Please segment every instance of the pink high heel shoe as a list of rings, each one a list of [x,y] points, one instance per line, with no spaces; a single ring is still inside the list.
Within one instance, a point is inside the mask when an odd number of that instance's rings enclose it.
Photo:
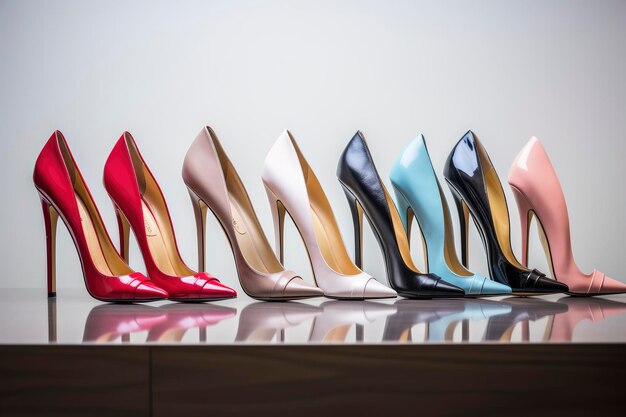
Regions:
[[[508,180],[516,200],[520,215],[522,232],[522,264],[528,265],[528,243],[529,227],[533,216],[537,217],[539,233],[553,278],[568,285],[570,295],[583,296],[606,295],[626,292],[626,284],[605,276],[602,272],[595,270],[589,274],[585,274],[577,267],[572,253],[569,222],[566,202],[556,173],[544,148],[537,138],[533,137],[518,154],[511,167]]]

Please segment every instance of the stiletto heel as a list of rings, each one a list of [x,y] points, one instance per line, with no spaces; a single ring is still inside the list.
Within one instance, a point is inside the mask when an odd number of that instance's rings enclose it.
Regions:
[[[596,269],[588,274],[582,272],[576,264],[572,250],[570,226],[566,200],[558,178],[547,153],[539,140],[533,137],[518,154],[510,169],[508,181],[514,193],[519,209],[522,227],[523,264],[528,264],[528,231],[531,220],[534,216],[538,227],[539,235],[553,278],[569,286],[568,294],[580,296],[602,295],[626,293],[626,284],[607,276]]]
[[[171,300],[197,302],[222,300],[236,297],[236,291],[220,282],[217,278],[204,271],[195,272],[186,265],[179,252],[172,222],[165,198],[155,178],[138,149],[137,145],[130,132],[124,132],[111,151],[104,168],[104,185],[121,219],[120,230],[132,228],[139,247],[150,278],[160,286],[167,290]],[[123,251],[127,251],[127,244]]]
[[[384,257],[386,270],[389,283],[401,296],[412,298],[433,298],[464,297],[464,290],[444,280],[436,274],[422,273],[414,263],[411,257],[406,230],[401,218],[391,197],[379,176],[370,152],[361,132],[357,132],[350,141],[340,157],[337,169],[337,176],[346,193],[351,208],[362,210],[374,232]]]
[[[469,209],[467,205],[455,190],[450,186],[451,191],[459,219],[461,246],[461,258],[462,264],[465,268],[469,268]]]
[[[115,214],[118,226],[118,233],[120,241],[120,254],[126,263],[130,262],[129,261],[129,244],[130,230],[130,226],[128,221],[120,210],[114,205]]]
[[[80,258],[85,285],[89,294],[98,300],[116,302],[151,301],[166,298],[168,293],[153,283],[145,275],[133,271],[121,257],[112,242],[89,190],[61,132],[55,131],[44,146],[36,161],[33,176],[33,182],[41,198],[46,230],[47,268],[47,280],[48,294],[51,298],[56,292],[56,231],[57,221],[60,216],[69,231]]]
[[[434,169],[423,135],[417,135],[408,145],[397,158],[391,170],[390,177],[399,206],[408,214],[405,222],[412,222],[410,214],[414,214],[421,232],[428,271],[441,277],[444,281],[457,286],[465,291],[465,295],[469,297],[503,295],[511,293],[511,288],[501,283],[493,281],[482,275],[471,272],[467,267],[467,246],[468,208],[458,196],[454,195],[458,213],[460,217],[463,263],[459,260],[454,242],[454,232],[448,204]],[[404,223],[407,235],[410,239],[410,223]]]
[[[521,260],[522,265],[528,267],[528,255],[529,243],[528,244],[530,227],[533,215],[532,207],[522,192],[513,186],[511,186],[512,191],[518,207],[521,229],[521,249],[522,253]]]
[[[278,256],[280,263],[284,265],[284,223],[286,211],[284,206],[280,201],[268,187],[264,185],[269,202],[274,226],[275,250]]]
[[[48,297],[56,297],[56,236],[57,224],[59,215],[55,208],[42,196],[41,199],[45,225],[46,239],[47,265],[47,281]]]
[[[456,200],[462,230],[467,228],[467,212],[471,214],[481,236],[486,253],[491,278],[498,283],[510,286],[514,295],[527,296],[567,292],[568,286],[547,277],[544,273],[534,269],[529,269],[520,263],[515,256],[511,247],[510,236],[510,221],[505,194],[494,167],[484,147],[472,132],[468,131],[452,150],[445,165],[444,175]],[[467,232],[463,241],[467,252]],[[464,262],[468,262],[466,252]]]
[[[269,243],[257,217],[244,185],[213,130],[207,126],[198,135],[188,150],[183,164],[182,175],[184,182],[191,191],[198,230],[204,230],[206,208],[215,216],[228,239],[234,258],[240,283],[245,293],[251,297],[267,301],[283,301],[310,298],[324,295],[322,290],[308,283],[293,271],[285,270]],[[284,215],[280,201],[268,193],[276,228],[275,233],[278,252],[282,252],[282,227]],[[201,237],[199,232],[199,251],[204,252],[204,232]],[[205,258],[202,252],[200,259]]]
[[[318,180],[289,131],[285,131],[271,148],[265,160],[262,177],[265,186],[272,192],[273,196],[268,194],[272,204],[274,199],[278,199],[289,214],[299,232],[308,254],[316,284],[322,289],[327,297],[345,299],[385,298],[396,297],[396,292],[385,286],[356,266],[348,254],[329,202]]]
[[[197,236],[198,266],[198,271],[205,271],[206,266],[206,227],[207,205],[188,187],[188,192],[190,197],[195,220]]]
[[[362,259],[363,249],[362,244],[363,210],[356,198],[348,188],[341,184],[349,205],[353,222],[355,247],[354,250],[354,256],[355,264],[357,267],[362,269]]]

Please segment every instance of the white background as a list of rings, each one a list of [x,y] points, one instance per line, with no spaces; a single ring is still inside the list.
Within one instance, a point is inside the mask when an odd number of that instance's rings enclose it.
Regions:
[[[45,288],[44,230],[39,201],[31,180],[33,164],[41,147],[55,129],[63,130],[115,242],[118,236],[112,208],[102,186],[102,168],[109,151],[124,130],[130,130],[167,197],[183,258],[192,266],[196,265],[195,224],[180,170],[187,147],[205,123],[213,126],[247,187],[269,239],[273,242],[271,218],[260,176],[264,156],[283,129],[290,128],[326,190],[347,243],[353,242],[348,206],[335,176],[337,157],[357,129],[364,131],[382,177],[388,182],[388,172],[399,151],[419,132],[424,132],[438,175],[451,147],[470,128],[482,139],[503,182],[512,216],[513,247],[519,255],[519,219],[505,175],[514,156],[533,134],[541,138],[560,176],[569,206],[575,255],[580,267],[589,273],[594,267],[625,281],[624,254],[626,239],[624,190],[626,143],[626,1],[413,1],[312,1],[178,1],[0,1],[0,187],[2,191],[0,248],[3,270],[0,287]],[[210,218],[208,268],[226,284],[239,288],[227,241],[216,222]],[[60,223],[58,254],[58,288],[83,288],[81,268],[70,237]],[[306,253],[292,225],[288,225],[286,265],[311,279]],[[365,269],[385,283],[383,260],[370,230],[366,233]],[[471,230],[471,268],[478,272],[488,272],[478,232]],[[533,228],[531,266],[548,271]],[[135,244],[130,265],[142,271],[143,263]],[[412,249],[419,264],[423,258],[417,234]]]

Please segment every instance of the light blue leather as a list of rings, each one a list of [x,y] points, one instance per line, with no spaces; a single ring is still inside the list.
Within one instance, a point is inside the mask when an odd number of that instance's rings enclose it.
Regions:
[[[447,203],[434,170],[428,153],[423,135],[419,136],[412,140],[396,161],[391,171],[390,177],[396,198],[397,207],[405,229],[408,230],[407,218],[408,208],[411,208],[420,227],[426,245],[428,272],[436,274],[449,283],[464,289],[467,295],[483,295],[510,294],[512,290],[509,286],[495,282],[481,275],[475,274],[464,268],[458,259],[454,246],[453,232]],[[450,239],[449,245],[452,249],[447,254],[447,260],[445,250],[445,238]]]

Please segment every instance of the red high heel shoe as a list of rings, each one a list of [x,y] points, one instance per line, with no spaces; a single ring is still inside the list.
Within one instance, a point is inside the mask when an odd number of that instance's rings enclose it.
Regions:
[[[185,264],[180,255],[166,202],[160,188],[137,148],[136,144],[130,133],[124,132],[112,150],[106,162],[104,170],[104,185],[112,200],[116,211],[120,235],[120,252],[124,259],[128,262],[129,241],[129,228],[132,228],[141,250],[149,277],[158,285],[167,290],[171,299],[181,301],[212,301],[237,297],[236,291],[222,283],[216,278],[205,272],[194,272]]]
[[[73,239],[81,261],[86,289],[91,296],[99,300],[115,302],[150,301],[168,298],[168,293],[153,283],[145,275],[133,271],[121,258],[112,243],[91,195],[61,132],[56,130],[46,143],[36,161],[33,177],[34,184],[41,197],[46,233],[48,297],[56,296],[56,272],[55,268],[57,219],[61,216]]]

